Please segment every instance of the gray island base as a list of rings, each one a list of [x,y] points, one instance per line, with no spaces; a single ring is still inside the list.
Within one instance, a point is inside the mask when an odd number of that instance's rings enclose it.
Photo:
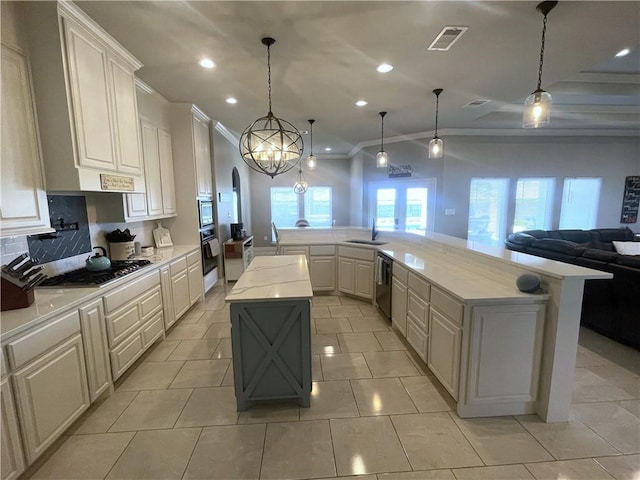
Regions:
[[[226,298],[231,310],[231,333],[235,391],[238,411],[244,411],[256,402],[280,399],[294,399],[303,407],[310,407],[311,379],[311,342],[310,329],[312,292],[305,256],[256,257]]]

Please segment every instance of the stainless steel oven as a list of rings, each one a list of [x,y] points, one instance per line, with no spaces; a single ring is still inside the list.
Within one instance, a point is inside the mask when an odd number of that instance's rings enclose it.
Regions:
[[[200,229],[212,229],[214,225],[213,201],[209,200],[199,200],[198,203],[199,221]]]
[[[201,243],[201,256],[203,272],[205,276],[217,266],[217,257],[219,253],[219,245],[216,241],[215,232],[213,229],[205,229],[200,231]]]
[[[391,287],[392,277],[392,259],[378,252],[376,267],[376,302],[381,312],[387,319],[391,319],[391,297],[392,291]]]

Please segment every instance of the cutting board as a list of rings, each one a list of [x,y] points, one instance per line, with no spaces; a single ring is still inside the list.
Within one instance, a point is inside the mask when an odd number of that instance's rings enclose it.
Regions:
[[[154,231],[153,229],[153,234],[155,242],[157,248],[169,247],[174,246],[171,239],[169,230],[165,228],[161,225],[161,222],[157,222],[158,227]]]

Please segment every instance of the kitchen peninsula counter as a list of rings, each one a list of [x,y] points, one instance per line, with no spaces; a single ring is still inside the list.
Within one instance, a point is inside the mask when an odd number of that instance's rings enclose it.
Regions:
[[[458,415],[463,416],[485,416],[536,413],[546,422],[568,421],[570,411],[584,281],[611,278],[610,273],[563,263],[431,232],[421,235],[406,232],[380,231],[374,245],[367,244],[372,230],[361,227],[340,227],[322,229],[280,229],[280,249],[309,246],[335,245],[338,259],[344,247],[376,250],[390,257],[407,271],[429,283],[437,294],[438,303],[448,294],[462,314],[455,329],[442,320],[438,305],[426,294],[422,311],[429,311],[427,331],[422,333],[425,342],[434,347],[420,350],[426,356],[440,356],[443,334],[448,334],[452,345],[458,345],[460,356],[455,353],[449,358],[448,377],[442,375],[438,377],[448,390],[455,393],[458,387]],[[541,293],[530,294],[521,292],[516,288],[516,279],[524,273],[533,273],[541,279]],[[509,365],[508,369],[501,373],[500,365]],[[432,335],[436,325],[438,337]],[[434,371],[428,357],[427,365]],[[400,326],[399,333],[406,335]],[[404,302],[405,308],[412,302]]]
[[[0,339],[3,343],[9,339],[43,323],[70,309],[74,308],[91,300],[99,298],[111,291],[124,285],[165,265],[178,258],[197,250],[201,247],[194,245],[183,245],[170,248],[155,249],[153,256],[135,258],[149,260],[153,263],[132,273],[101,286],[74,288],[36,288],[34,293],[35,297],[34,303],[26,308],[6,311],[2,312]]]
[[[234,383],[238,411],[246,410],[253,402],[274,399],[297,399],[301,406],[308,407],[310,403],[311,375],[310,301],[313,295],[305,255],[283,255],[256,257],[224,300],[230,304],[232,329],[231,334],[233,355]]]

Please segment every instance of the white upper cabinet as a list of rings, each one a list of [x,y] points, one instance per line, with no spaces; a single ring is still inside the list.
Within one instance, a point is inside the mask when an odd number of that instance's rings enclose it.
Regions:
[[[173,161],[172,144],[171,135],[165,130],[158,128],[158,143],[159,161],[161,181],[162,191],[162,197],[163,213],[167,215],[175,215],[177,211],[176,206],[176,198]]]
[[[11,46],[5,44],[5,31],[10,32],[7,22],[15,20],[10,11],[13,7],[12,3],[2,2],[2,9],[1,84],[1,147],[0,178],[0,237],[51,232],[48,207],[44,183],[38,132],[27,58],[10,42]]]
[[[146,188],[146,194],[126,194],[126,206],[125,221],[137,221],[170,217],[176,215],[176,198],[174,182],[173,156],[171,142],[171,135],[165,130],[142,118],[140,124]]]
[[[87,15],[71,2],[24,2],[26,35],[34,76],[34,87],[41,135],[47,190],[77,191],[145,192],[139,133],[134,72],[143,65]]]
[[[114,136],[111,120],[106,47],[86,29],[70,21],[63,21],[66,44],[66,55],[72,108],[75,121],[77,149],[77,164],[82,167],[91,167],[113,172],[117,171],[116,156],[113,140]]]
[[[197,191],[198,197],[204,197],[211,198],[213,194],[212,181],[211,155],[210,150],[210,138],[209,129],[210,119],[196,111],[193,116],[194,146],[195,152]]]

